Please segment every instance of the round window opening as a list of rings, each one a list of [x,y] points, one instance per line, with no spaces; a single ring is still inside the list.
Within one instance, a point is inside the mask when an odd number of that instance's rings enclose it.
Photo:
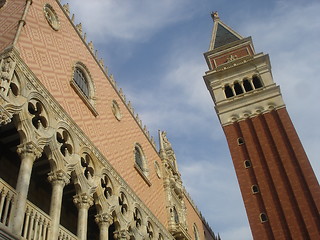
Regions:
[[[44,14],[46,19],[51,27],[56,31],[58,30],[60,26],[60,21],[59,23],[58,17],[55,11],[52,7],[51,5],[47,4],[44,7]]]
[[[117,120],[120,121],[122,117],[122,115],[120,111],[120,108],[118,104],[114,99],[112,102],[112,111]]]

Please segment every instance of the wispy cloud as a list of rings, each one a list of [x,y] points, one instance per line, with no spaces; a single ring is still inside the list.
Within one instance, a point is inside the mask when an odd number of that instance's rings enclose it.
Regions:
[[[109,1],[91,0],[90,4],[86,4],[82,1],[72,1],[72,11],[77,12],[76,16],[79,16],[78,21],[85,20],[85,29],[94,39],[98,43],[112,40],[139,41],[143,41],[148,38],[153,34],[168,25],[187,18],[191,17],[193,11],[190,7],[191,0],[177,0],[173,1],[169,0],[154,1],[142,0],[133,1],[127,0],[117,1],[113,0]]]

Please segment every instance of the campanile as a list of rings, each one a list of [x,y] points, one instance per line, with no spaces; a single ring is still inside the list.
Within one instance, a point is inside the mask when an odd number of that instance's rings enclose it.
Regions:
[[[221,21],[217,13],[212,13],[214,24],[209,50],[204,55],[209,68],[204,77],[205,82],[215,104],[215,108],[227,139],[234,166],[254,239],[260,240],[267,239],[299,239],[304,240],[309,239],[316,240],[320,239],[320,192],[319,185],[305,152],[289,116],[282,98],[279,86],[277,86],[272,77],[270,61],[267,54],[255,52],[251,37],[244,38]]]

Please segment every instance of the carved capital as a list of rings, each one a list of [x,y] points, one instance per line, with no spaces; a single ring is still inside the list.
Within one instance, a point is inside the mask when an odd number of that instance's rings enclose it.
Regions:
[[[1,106],[0,107],[0,126],[3,125],[5,125],[11,122],[12,115],[5,109]]]
[[[99,214],[95,216],[95,222],[100,226],[104,225],[108,227],[113,223],[113,218],[111,214],[107,213],[102,213],[104,214]]]
[[[59,171],[54,171],[49,173],[48,176],[48,181],[51,182],[52,185],[60,184],[61,185],[64,187],[66,185],[70,183],[70,175],[65,172],[62,170],[57,170]]]
[[[128,240],[130,239],[130,235],[128,231],[126,230],[118,230],[120,231],[115,231],[114,234],[114,238],[120,240]]]
[[[26,143],[25,143],[18,145],[17,149],[17,153],[23,158],[29,156],[34,158],[34,160],[38,158],[42,155],[42,149],[33,142],[28,142]]]
[[[93,197],[92,197],[86,193],[82,193],[82,194],[75,195],[73,198],[73,201],[75,205],[76,205],[78,209],[80,209],[84,208],[89,209],[89,207],[93,205]]]

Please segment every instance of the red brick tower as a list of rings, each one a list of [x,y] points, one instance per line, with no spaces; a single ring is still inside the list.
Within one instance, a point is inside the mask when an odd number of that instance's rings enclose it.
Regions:
[[[226,136],[246,209],[253,237],[258,240],[267,239],[320,239],[320,191],[318,182],[308,160],[298,136],[291,121],[281,96],[280,89],[272,79],[270,60],[267,54],[255,53],[251,37],[243,38],[220,20],[217,13],[213,13],[214,25],[209,51],[204,55],[210,70],[203,77],[215,104],[215,108]]]

